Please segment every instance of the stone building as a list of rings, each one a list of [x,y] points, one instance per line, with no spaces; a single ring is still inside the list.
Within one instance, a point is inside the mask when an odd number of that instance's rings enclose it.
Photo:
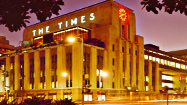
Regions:
[[[35,96],[56,99],[71,98],[74,100],[78,101],[82,100],[82,91],[84,91],[84,101],[101,100],[105,100],[110,99],[112,93],[121,93],[127,91],[127,89],[132,88],[138,91],[153,91],[157,92],[163,87],[159,87],[162,80],[160,80],[160,75],[158,62],[155,61],[154,72],[147,73],[144,63],[147,64],[147,60],[144,61],[144,57],[147,59],[143,52],[147,53],[147,51],[144,47],[144,38],[136,34],[136,21],[134,11],[112,0],[108,0],[67,14],[66,14],[50,20],[27,27],[24,31],[22,40],[30,43],[24,48],[14,51],[6,53],[0,57],[1,63],[1,71],[7,71],[8,73],[6,81],[0,80],[1,92],[3,93],[8,90],[10,99],[17,97],[23,98]],[[75,42],[68,42],[68,38],[72,36],[76,38]],[[146,82],[147,75],[151,78]],[[6,85],[9,89],[2,88]],[[148,61],[152,61],[152,59],[148,59]],[[107,77],[103,75],[107,73]]]

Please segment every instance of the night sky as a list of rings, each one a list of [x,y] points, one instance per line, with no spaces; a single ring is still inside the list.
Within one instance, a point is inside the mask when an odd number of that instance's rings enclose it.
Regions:
[[[144,37],[144,43],[147,44],[153,44],[159,46],[161,50],[167,51],[178,50],[187,49],[187,17],[183,14],[178,13],[174,13],[171,15],[167,13],[162,11],[157,14],[151,13],[153,12],[147,12],[144,8],[142,11],[142,5],[140,5],[141,0],[114,0],[117,2],[133,10],[135,14],[136,18],[136,34]],[[105,1],[106,0],[64,0],[65,4],[60,12],[60,15],[66,14],[66,13],[74,11],[97,3]],[[17,46],[19,45],[19,41],[22,41],[22,37],[24,28],[20,29],[22,30],[18,32],[13,32],[13,33],[8,31],[8,28],[4,28],[6,27],[2,25],[0,25],[0,35],[5,36],[9,41],[10,39],[10,44],[13,45]],[[27,24],[27,26],[38,23],[39,22],[34,15],[31,15],[30,24]],[[55,17],[57,16],[53,16],[53,18]]]

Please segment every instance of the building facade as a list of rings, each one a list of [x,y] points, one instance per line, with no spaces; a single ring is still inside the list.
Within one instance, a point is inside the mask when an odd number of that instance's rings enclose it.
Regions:
[[[167,52],[159,50],[159,47],[154,45],[149,44],[144,46],[144,54],[145,64],[144,68],[145,74],[145,90],[148,91],[153,91],[164,90],[162,89],[166,86],[168,86],[170,90],[180,90],[185,91],[186,89],[187,77],[186,79],[187,69],[187,59],[183,57],[177,55],[170,52]],[[175,52],[177,51],[172,51]]]
[[[9,44],[9,40],[6,40],[6,37],[2,36],[0,36],[0,57],[3,53],[7,52],[12,51],[14,50],[14,46]]]
[[[152,55],[146,51],[150,49],[144,48],[144,38],[136,34],[136,24],[135,15],[132,10],[118,3],[111,0],[108,0],[67,14],[66,14],[50,20],[27,27],[24,31],[22,40],[30,43],[24,48],[18,50],[5,53],[0,57],[1,62],[1,71],[3,72],[7,71],[6,78],[0,80],[1,92],[3,95],[8,89],[9,98],[21,97],[22,98],[35,96],[53,99],[58,99],[71,98],[76,101],[82,101],[82,91],[84,91],[84,101],[101,100],[106,100],[110,98],[112,93],[121,93],[127,91],[128,87],[135,89],[135,91],[154,91],[158,92],[160,90],[162,81],[160,69],[161,65],[157,62],[146,58]],[[74,43],[69,42],[67,40],[70,36],[77,37]],[[66,76],[62,75],[66,72]],[[107,76],[103,76],[106,72]],[[146,78],[150,78],[148,82]],[[186,63],[179,62],[185,65]]]

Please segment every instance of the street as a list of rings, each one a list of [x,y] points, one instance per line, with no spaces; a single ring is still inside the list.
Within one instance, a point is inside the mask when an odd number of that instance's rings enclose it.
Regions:
[[[126,104],[96,104],[99,105],[166,105],[168,104],[166,103],[130,103]],[[181,103],[175,102],[177,103],[169,103],[168,105],[186,105],[187,103]],[[86,105],[95,105],[93,104],[83,104]],[[79,105],[81,105],[80,103]]]

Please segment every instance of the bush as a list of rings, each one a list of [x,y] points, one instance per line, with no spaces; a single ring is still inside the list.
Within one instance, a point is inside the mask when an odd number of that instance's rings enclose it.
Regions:
[[[52,104],[52,99],[47,99],[34,97],[32,99],[28,98],[23,101],[24,102],[18,103],[17,104],[16,100],[14,100],[8,104],[8,100],[5,99],[0,102],[0,105],[76,105],[76,103],[74,102],[72,102],[72,100],[65,99],[63,100],[58,100],[53,103]]]
[[[0,103],[0,105],[8,105],[7,102],[9,100],[3,99]]]
[[[24,100],[24,102],[28,105],[51,105],[51,101],[53,101],[51,99],[47,99],[34,97],[31,99],[29,98]]]
[[[76,103],[74,102],[71,101],[73,100],[68,100],[67,98],[63,100],[56,101],[56,104],[54,105],[76,105]]]

